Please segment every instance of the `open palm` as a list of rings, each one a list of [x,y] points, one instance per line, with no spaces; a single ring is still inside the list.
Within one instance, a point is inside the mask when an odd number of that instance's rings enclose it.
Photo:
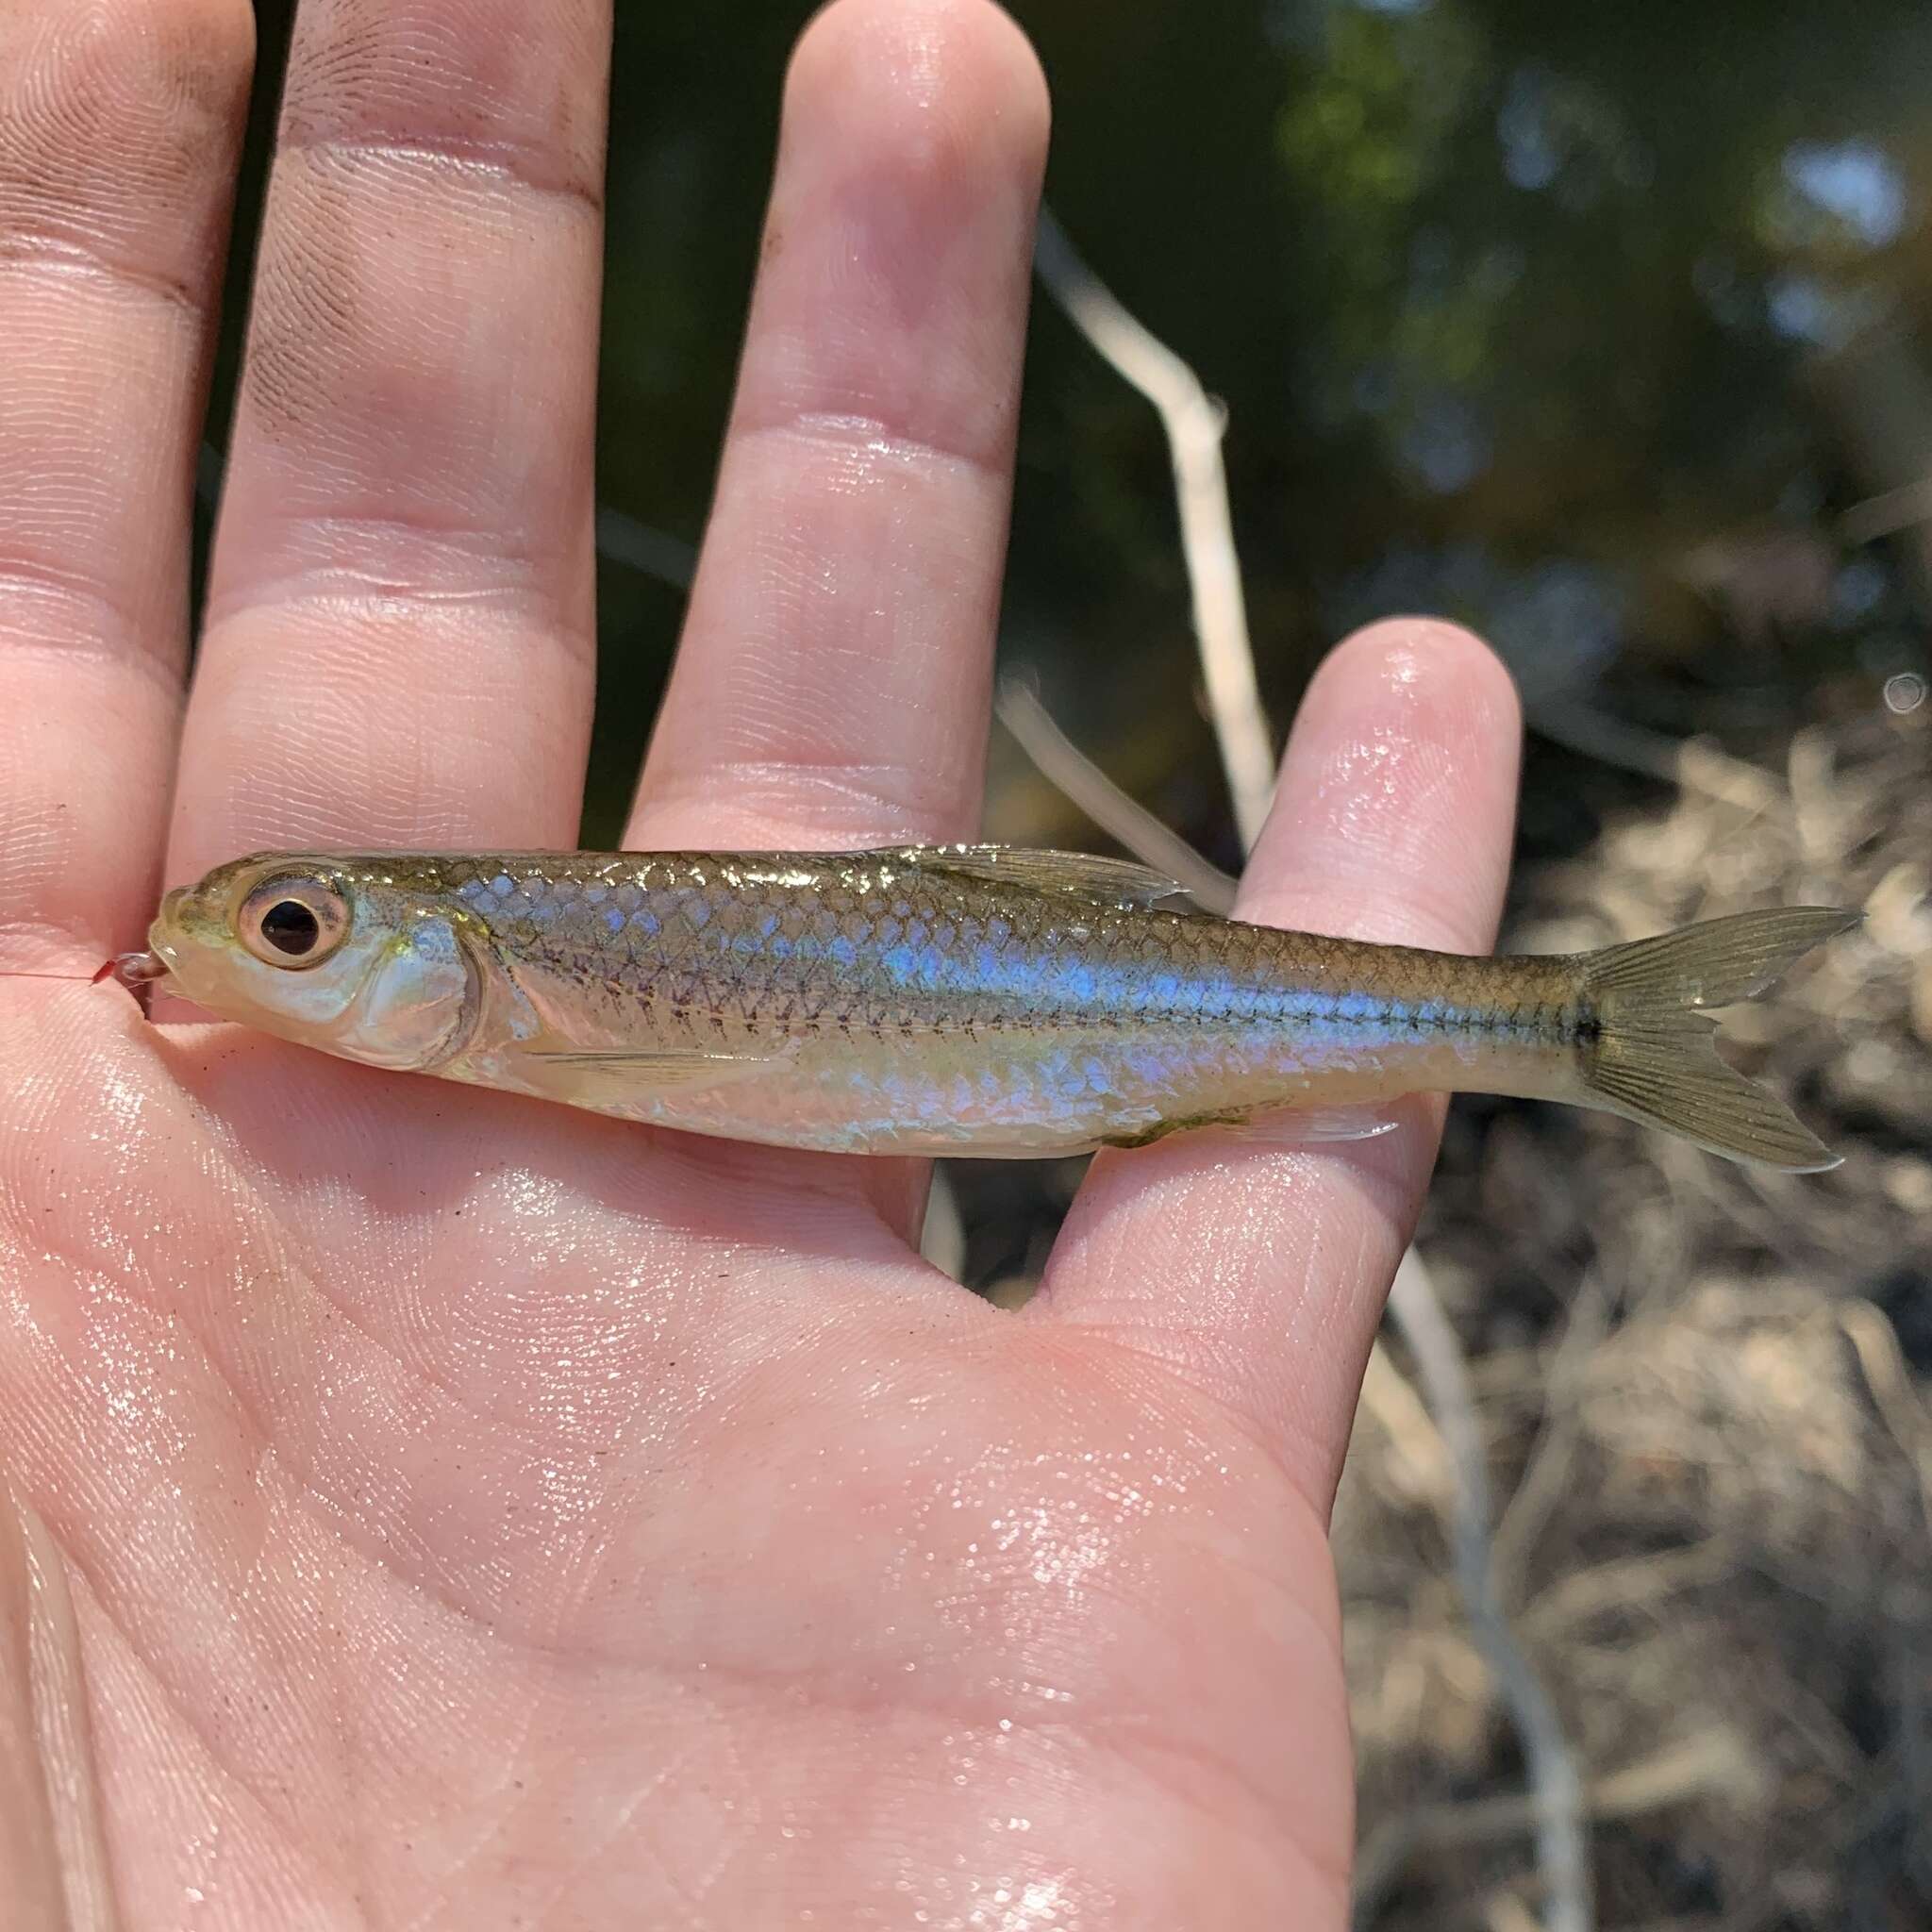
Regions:
[[[1365,1352],[1433,1152],[1434,1113],[1362,1147],[1297,1151],[1185,1141],[1096,1160],[1033,1307],[1002,1315],[934,1274],[908,1246],[924,1182],[913,1169],[707,1143],[329,1061],[229,1027],[149,1024],[91,969],[140,935],[158,884],[259,846],[530,847],[572,842],[591,702],[592,386],[608,0],[308,0],[299,17],[202,653],[182,706],[189,503],[219,260],[251,55],[247,0],[19,0],[0,13],[0,1863],[16,1932],[57,1926],[1326,1927],[1343,1924],[1350,1774],[1324,1513]],[[838,0],[800,43],[741,384],[687,637],[630,826],[631,844],[833,848],[974,832],[1045,101],[1029,50],[986,0]],[[1308,698],[1243,903],[1248,917],[1454,947],[1487,944],[1504,871],[1517,728],[1507,681],[1480,644],[1445,627],[1405,623],[1344,645]]]

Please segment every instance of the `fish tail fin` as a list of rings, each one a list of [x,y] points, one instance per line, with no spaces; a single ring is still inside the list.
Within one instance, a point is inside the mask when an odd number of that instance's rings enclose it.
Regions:
[[[1804,908],[1755,911],[1696,924],[1587,956],[1580,961],[1586,1025],[1580,1074],[1590,1100],[1599,1107],[1657,1125],[1724,1157],[1793,1172],[1823,1172],[1840,1161],[1775,1095],[1741,1076],[1719,1057],[1707,1010],[1748,1000],[1771,987],[1806,951],[1859,922],[1857,910]]]

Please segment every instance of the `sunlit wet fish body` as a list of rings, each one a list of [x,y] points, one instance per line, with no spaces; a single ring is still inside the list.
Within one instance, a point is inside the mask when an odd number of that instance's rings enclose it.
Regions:
[[[1759,993],[1801,953],[1857,920],[1841,909],[1798,908],[1749,913],[1590,955],[1474,958],[1280,931],[1192,911],[1172,881],[1127,862],[984,845],[843,854],[261,855],[234,862],[166,898],[132,975],[164,969],[176,991],[211,1012],[351,1059],[522,1093],[698,1133],[801,1147],[874,1154],[1056,1156],[1212,1124],[1294,1141],[1349,1137],[1376,1128],[1374,1109],[1409,1091],[1474,1091],[1566,1101],[1646,1120],[1727,1157],[1801,1171],[1836,1164],[1782,1103],[1719,1058],[1705,1011]]]

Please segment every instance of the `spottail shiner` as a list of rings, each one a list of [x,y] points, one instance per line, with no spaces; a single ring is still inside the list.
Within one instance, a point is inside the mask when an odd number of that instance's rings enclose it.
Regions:
[[[118,962],[128,984],[158,977],[208,1011],[353,1060],[516,1092],[706,1135],[851,1153],[1056,1157],[1210,1125],[1292,1142],[1360,1138],[1391,1124],[1375,1110],[1407,1092],[1468,1091],[1549,1099],[1624,1114],[1728,1158],[1803,1172],[1837,1163],[1781,1101],[1719,1058],[1707,1011],[1758,995],[1807,949],[1856,923],[1857,913],[1815,908],[1753,911],[1581,956],[1471,958],[1276,930],[1192,911],[1173,881],[1130,862],[989,845],[840,854],[263,855],[238,860],[165,897],[143,953]]]

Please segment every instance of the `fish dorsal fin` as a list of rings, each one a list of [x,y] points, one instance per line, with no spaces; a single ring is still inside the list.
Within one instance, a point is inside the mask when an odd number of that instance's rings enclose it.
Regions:
[[[1174,878],[1136,861],[1079,853],[985,844],[899,848],[889,856],[930,874],[949,874],[1118,908],[1151,908],[1174,899],[1185,902],[1169,908],[1181,913],[1194,909],[1187,901],[1187,889]]]

